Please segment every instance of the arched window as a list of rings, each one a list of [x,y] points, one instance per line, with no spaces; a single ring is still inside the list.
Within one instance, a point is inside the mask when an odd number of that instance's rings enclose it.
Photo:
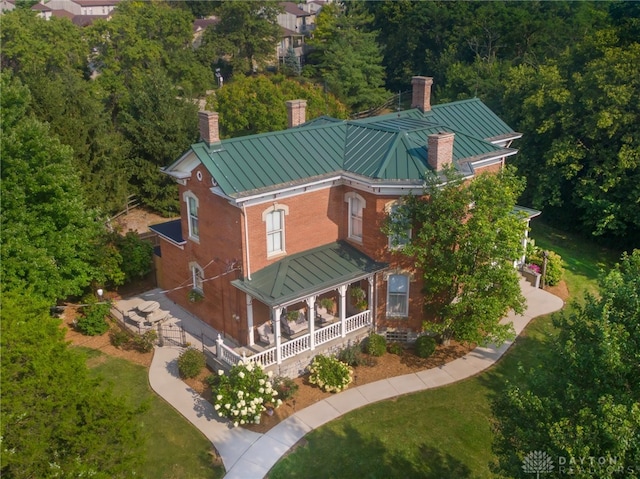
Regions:
[[[288,212],[288,206],[275,204],[263,212],[262,216],[266,226],[267,252],[267,256],[270,256],[285,253],[285,223],[284,219]]]

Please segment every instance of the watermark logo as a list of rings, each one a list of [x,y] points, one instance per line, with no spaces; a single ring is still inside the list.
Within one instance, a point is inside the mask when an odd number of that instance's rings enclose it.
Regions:
[[[526,473],[536,473],[536,479],[539,479],[541,473],[543,474],[552,472],[554,468],[553,460],[545,451],[531,451],[523,460],[522,470]]]

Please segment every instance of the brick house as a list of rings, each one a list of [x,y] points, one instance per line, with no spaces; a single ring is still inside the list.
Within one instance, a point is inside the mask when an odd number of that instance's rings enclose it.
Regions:
[[[424,316],[420,275],[407,259],[390,251],[398,245],[380,230],[385,218],[404,195],[423,193],[425,172],[451,164],[466,177],[501,169],[507,157],[516,154],[510,143],[520,137],[477,98],[431,107],[431,77],[413,77],[412,109],[351,122],[322,116],[306,123],[304,100],[287,101],[290,129],[225,140],[219,138],[217,112],[199,112],[201,139],[164,171],[179,183],[182,218],[152,227],[161,239],[157,263],[159,284],[172,300],[252,352],[264,365],[279,364],[291,356],[315,351],[329,341],[356,333],[367,334],[371,329],[420,332]]]

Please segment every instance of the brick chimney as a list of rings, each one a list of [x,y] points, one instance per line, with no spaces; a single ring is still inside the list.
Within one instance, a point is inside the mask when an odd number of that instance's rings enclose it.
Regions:
[[[219,115],[217,112],[205,111],[198,111],[200,138],[209,145],[220,142],[219,129]]]
[[[431,87],[433,83],[433,77],[415,76],[412,79],[412,99],[411,108],[419,108],[423,113],[431,110],[431,104],[430,100],[431,92]]]
[[[294,100],[286,101],[287,110],[288,114],[288,128],[292,128],[297,126],[306,122],[306,108],[307,104],[306,100],[299,100]]]
[[[428,164],[436,171],[441,171],[446,166],[452,164],[453,160],[454,133],[448,132],[441,132],[429,135],[428,138],[427,148]]]

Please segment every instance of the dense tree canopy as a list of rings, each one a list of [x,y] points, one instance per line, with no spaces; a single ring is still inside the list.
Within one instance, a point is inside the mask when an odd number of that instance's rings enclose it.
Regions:
[[[523,457],[532,450],[543,450],[552,458],[564,457],[569,465],[569,458],[587,458],[587,462],[573,466],[573,478],[640,478],[640,471],[637,467],[640,462],[640,333],[640,250],[635,250],[632,255],[624,255],[620,264],[601,281],[600,297],[587,295],[585,305],[574,303],[574,312],[557,316],[553,322],[561,331],[552,345],[552,354],[535,370],[522,372],[529,378],[530,387],[525,388],[516,383],[510,385],[506,394],[498,396],[494,404],[494,411],[497,418],[495,447],[499,460],[500,471],[510,476],[517,476],[521,471]],[[606,459],[605,468],[590,462],[590,457]],[[565,477],[557,468],[546,477]],[[616,464],[610,468],[609,458],[615,458]]]
[[[287,121],[286,100],[305,99],[307,103],[307,121],[322,115],[328,115],[339,118],[345,118],[347,113],[346,107],[339,102],[333,95],[324,93],[323,89],[311,83],[303,83],[280,76],[254,76],[250,77],[235,77],[233,82],[216,91],[210,100],[209,108],[220,113],[220,120],[221,136],[226,137],[233,137],[284,129],[287,127]]]
[[[47,126],[27,115],[30,99],[29,90],[7,72],[0,74],[2,86],[0,118],[2,153],[2,194],[1,227],[2,289],[29,290],[36,295],[52,301],[72,295],[81,294],[93,277],[96,243],[102,231],[94,212],[86,208],[79,180],[74,167],[70,148],[61,144],[50,132]]]
[[[526,227],[525,221],[512,212],[523,186],[522,180],[514,175],[510,168],[495,175],[483,174],[467,183],[450,169],[443,178],[432,173],[424,197],[408,196],[404,204],[392,215],[388,226],[394,234],[406,234],[408,224],[413,228],[406,245],[397,251],[413,260],[424,276],[423,290],[427,317],[434,318],[437,323],[424,325],[427,329],[440,332],[445,340],[454,337],[460,341],[486,344],[492,342],[500,344],[512,334],[512,326],[500,324],[500,319],[511,309],[522,313],[524,302],[513,262],[523,254],[522,240]]]
[[[385,101],[389,95],[384,88],[385,75],[380,48],[376,41],[376,33],[369,30],[373,17],[367,13],[360,1],[348,3],[348,9],[337,3],[328,4],[319,12],[313,38],[308,41],[314,49],[311,58],[313,66],[307,67],[308,75],[316,76],[324,82],[329,91],[353,111],[363,110],[379,105]]]
[[[59,321],[49,316],[47,303],[41,303],[16,293],[2,293],[1,319],[2,329],[1,344],[2,348],[1,377],[2,400],[1,419],[1,476],[14,479],[66,477],[128,478],[133,476],[142,458],[143,440],[141,425],[136,419],[138,412],[116,397],[98,381],[89,377],[84,355],[68,348]]]

